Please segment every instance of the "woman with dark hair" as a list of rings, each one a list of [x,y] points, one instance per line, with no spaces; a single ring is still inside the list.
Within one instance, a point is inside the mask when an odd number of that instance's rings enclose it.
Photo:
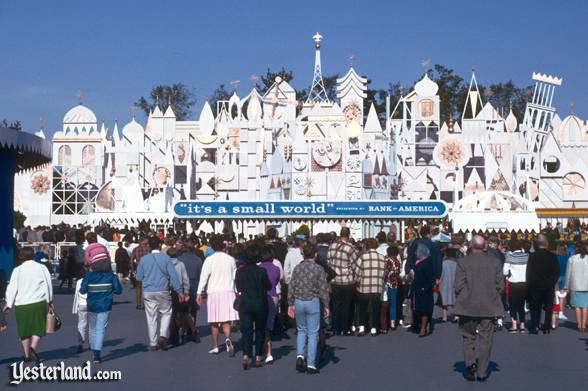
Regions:
[[[123,242],[118,242],[118,247],[115,253],[116,272],[121,282],[125,281],[129,273],[130,267],[130,256],[127,250],[123,246]]]
[[[249,369],[250,359],[253,355],[254,333],[255,335],[255,366],[259,368],[262,364],[263,349],[268,312],[268,300],[267,293],[272,287],[272,283],[269,278],[265,268],[256,266],[260,259],[260,247],[256,245],[251,245],[244,251],[244,265],[237,270],[235,278],[235,284],[239,297],[240,302],[239,307],[239,316],[242,335],[243,354],[242,365],[244,370]]]
[[[288,315],[296,319],[297,335],[297,347],[296,370],[300,372],[306,372],[310,374],[315,374],[319,373],[316,362],[317,347],[322,305],[324,317],[329,317],[330,285],[327,281],[327,274],[321,266],[315,263],[316,253],[312,245],[306,244],[302,249],[303,261],[294,268],[288,290]]]
[[[268,309],[266,327],[265,339],[264,343],[266,352],[265,364],[269,364],[273,362],[271,339],[271,333],[274,329],[274,325],[277,312],[279,298],[277,288],[283,273],[279,267],[275,263],[274,254],[270,245],[264,245],[261,249],[260,256],[261,262],[259,266],[265,270],[271,284],[271,288],[267,291]]]
[[[19,257],[19,263],[13,270],[9,284],[6,291],[6,303],[3,310],[7,311],[14,306],[15,310],[18,333],[21,340],[24,356],[24,363],[32,359],[38,364],[40,360],[37,351],[40,340],[46,333],[46,319],[48,308],[53,306],[52,301],[53,292],[50,273],[43,264],[36,262],[34,258],[35,254],[31,247],[25,247],[20,250]]]
[[[401,268],[401,262],[399,259],[399,249],[397,245],[393,244],[386,247],[386,260],[387,260],[385,276],[388,304],[387,308],[390,325],[391,330],[395,330],[397,326],[398,313],[397,310],[397,296],[400,278]],[[382,329],[383,333],[387,332],[387,324],[385,329]]]
[[[566,289],[570,292],[571,300],[570,305],[575,308],[578,327],[579,332],[586,332],[586,327],[588,315],[588,253],[586,245],[583,243],[576,244],[576,254],[569,258],[566,273]]]

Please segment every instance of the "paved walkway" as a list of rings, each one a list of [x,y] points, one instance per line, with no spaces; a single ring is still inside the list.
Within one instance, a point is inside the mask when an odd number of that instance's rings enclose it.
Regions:
[[[336,337],[329,339],[330,349],[319,375],[311,376],[294,372],[295,336],[274,341],[276,362],[270,366],[243,371],[240,365],[240,353],[234,358],[229,358],[224,352],[216,356],[207,355],[210,345],[208,328],[201,323],[202,344],[191,343],[162,352],[148,352],[146,324],[143,311],[135,310],[134,293],[126,284],[124,294],[116,297],[103,351],[104,363],[93,368],[120,370],[123,377],[121,381],[108,383],[92,382],[83,384],[84,390],[124,389],[131,390],[170,390],[191,388],[201,390],[238,390],[251,389],[276,390],[315,390],[328,387],[332,390],[356,390],[360,391],[392,389],[399,390],[464,390],[477,389],[514,391],[519,390],[582,390],[588,383],[588,334],[580,334],[574,330],[575,323],[568,322],[550,335],[513,335],[503,331],[496,334],[491,366],[492,374],[486,383],[474,384],[466,382],[461,375],[464,366],[461,349],[461,339],[454,324],[437,324],[432,336],[421,339],[403,330],[376,337]],[[76,317],[71,314],[72,294],[56,293],[55,298],[56,308],[63,320],[63,329],[42,339],[40,354],[47,364],[56,364],[62,360],[68,365],[79,365],[91,357],[89,353],[76,354]],[[9,316],[9,331],[0,334],[0,365],[5,367],[21,358],[20,344],[17,338],[14,317],[12,312]],[[19,390],[75,390],[80,384],[38,382],[18,385]],[[8,383],[8,370],[0,370],[0,390]]]

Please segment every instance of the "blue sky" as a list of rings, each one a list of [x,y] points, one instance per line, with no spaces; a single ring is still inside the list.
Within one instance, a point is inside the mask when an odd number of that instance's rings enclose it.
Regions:
[[[153,85],[180,82],[196,89],[198,100],[193,117],[197,118],[204,100],[221,82],[230,87],[231,80],[241,80],[237,94],[246,95],[252,87],[250,76],[283,66],[294,71],[293,87],[301,89],[308,86],[312,80],[313,50],[312,35],[319,30],[324,37],[322,54],[324,74],[346,72],[349,54],[355,54],[354,64],[358,72],[371,78],[375,87],[398,81],[407,86],[422,74],[421,60],[426,58],[453,68],[467,78],[473,65],[480,83],[487,84],[511,79],[521,85],[531,84],[530,75],[534,70],[563,77],[563,84],[556,93],[554,101],[564,115],[569,112],[569,102],[575,102],[574,112],[584,119],[588,117],[587,36],[588,2],[580,0],[553,1],[503,0],[483,1],[367,1],[211,1],[110,1],[61,0],[57,1],[0,0],[0,30],[2,53],[0,65],[0,118],[19,119],[27,130],[38,130],[40,116],[44,117],[47,134],[59,129],[65,112],[76,103],[76,90],[85,92],[85,102],[110,129],[116,117],[122,125],[130,119],[130,107],[137,98],[148,93]]]

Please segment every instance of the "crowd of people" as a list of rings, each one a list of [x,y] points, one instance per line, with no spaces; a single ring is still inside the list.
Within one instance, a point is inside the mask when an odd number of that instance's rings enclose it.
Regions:
[[[104,337],[112,309],[113,295],[120,294],[127,284],[135,290],[136,308],[145,312],[149,351],[167,350],[170,344],[182,344],[188,341],[201,342],[196,324],[200,306],[206,305],[207,322],[211,330],[209,354],[236,353],[233,326],[238,324],[241,332],[242,368],[247,369],[273,363],[271,336],[293,328],[296,332],[296,371],[317,374],[328,336],[376,336],[404,328],[425,339],[434,332],[433,312],[436,305],[442,308],[441,322],[456,322],[463,337],[467,380],[486,380],[493,333],[505,327],[511,333],[549,334],[566,318],[563,311],[567,306],[575,309],[578,332],[586,332],[588,308],[588,257],[586,245],[580,241],[572,245],[559,244],[554,248],[547,233],[531,239],[513,236],[507,241],[503,237],[474,235],[469,242],[456,233],[449,243],[432,242],[432,230],[423,228],[409,243],[397,243],[392,235],[381,232],[375,237],[357,241],[352,238],[349,228],[310,237],[299,235],[280,239],[275,228],[248,240],[241,236],[153,232],[138,229],[112,230],[108,226],[91,230],[72,228],[63,235],[77,244],[64,254],[62,283],[67,280],[74,290],[73,311],[78,317],[78,351],[82,353],[89,342],[93,361],[99,364]],[[40,338],[44,336],[46,313],[53,305],[53,286],[46,258],[26,246],[19,249],[14,271],[7,288],[5,310],[14,308],[25,361],[39,361],[38,349]],[[112,260],[107,247],[109,240],[119,243]],[[477,339],[480,345],[478,360],[474,354]]]

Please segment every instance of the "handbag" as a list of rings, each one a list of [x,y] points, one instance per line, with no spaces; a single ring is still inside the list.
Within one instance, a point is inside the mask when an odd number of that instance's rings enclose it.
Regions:
[[[46,316],[46,333],[53,333],[59,330],[60,329],[62,324],[61,319],[55,312],[53,308],[49,308],[48,312]]]
[[[241,295],[237,293],[233,302],[233,309],[238,312],[240,311],[241,301]]]

